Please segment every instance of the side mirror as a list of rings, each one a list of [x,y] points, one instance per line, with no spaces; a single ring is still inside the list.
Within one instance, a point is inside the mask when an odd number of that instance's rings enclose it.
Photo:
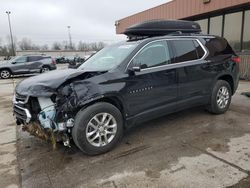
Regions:
[[[11,62],[12,64],[16,64],[16,62]]]

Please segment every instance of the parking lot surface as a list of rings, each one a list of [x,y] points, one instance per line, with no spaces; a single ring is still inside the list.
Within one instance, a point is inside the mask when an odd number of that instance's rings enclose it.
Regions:
[[[87,156],[80,152],[74,145],[70,148],[66,148],[59,144],[55,151],[50,144],[33,137],[26,133],[21,131],[21,127],[16,127],[12,113],[11,99],[13,94],[13,87],[24,77],[0,81],[0,187],[90,187],[103,187],[107,188],[126,187],[186,187],[250,187],[250,98],[239,94],[244,91],[250,91],[250,82],[241,82],[238,90],[232,101],[229,111],[223,115],[211,115],[201,107],[172,114],[143,124],[126,131],[122,142],[113,150],[106,154],[97,156]]]

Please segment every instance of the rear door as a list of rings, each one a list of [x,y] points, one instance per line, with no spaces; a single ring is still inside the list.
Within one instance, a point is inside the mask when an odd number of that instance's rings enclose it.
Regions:
[[[178,83],[178,108],[185,108],[202,104],[208,103],[210,91],[210,84],[212,80],[211,77],[212,73],[206,69],[207,64],[204,59],[207,53],[205,49],[199,40],[190,38],[185,39],[171,40],[171,45],[173,49],[174,53],[175,59],[173,63],[177,67]]]
[[[126,82],[127,86],[127,90],[125,95],[126,101],[129,111],[129,116],[137,116],[141,118],[141,120],[146,120],[167,113],[167,110],[171,111],[175,108],[175,104],[177,97],[177,83],[176,70],[168,67],[171,62],[172,55],[167,40],[152,42],[143,47],[140,52],[136,55],[130,65],[130,67],[135,66],[141,66],[141,71],[127,77]]]
[[[42,61],[41,63],[42,59],[42,56],[28,56],[28,60],[26,64],[27,64],[28,68],[30,73],[40,72],[42,65]]]

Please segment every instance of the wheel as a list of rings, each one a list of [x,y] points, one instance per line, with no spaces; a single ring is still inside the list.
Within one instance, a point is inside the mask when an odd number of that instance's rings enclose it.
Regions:
[[[217,114],[221,114],[226,112],[227,111],[229,107],[231,102],[232,92],[231,87],[228,82],[227,82],[223,80],[218,80],[215,85],[212,92],[211,101],[209,106],[208,109],[211,113]]]
[[[43,66],[41,70],[41,73],[49,72],[50,70],[51,69],[47,66]]]
[[[2,79],[6,79],[10,77],[11,76],[11,72],[9,70],[5,69],[0,71],[0,76]]]
[[[122,137],[123,133],[123,118],[121,112],[113,105],[109,103],[103,102],[99,102],[79,111],[76,116],[75,120],[75,124],[72,131],[72,136],[75,143],[81,151],[89,155],[96,155],[101,154],[107,152],[113,148],[119,141]]]

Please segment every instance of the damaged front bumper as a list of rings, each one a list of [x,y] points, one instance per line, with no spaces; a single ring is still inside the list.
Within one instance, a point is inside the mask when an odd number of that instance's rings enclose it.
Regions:
[[[74,119],[72,118],[65,119],[65,122],[57,122],[55,118],[56,114],[56,106],[49,97],[40,97],[34,98],[27,96],[23,96],[16,93],[13,98],[13,113],[16,118],[17,125],[22,125],[22,130],[28,132],[32,135],[44,140],[52,142],[54,148],[56,147],[56,143],[63,140],[64,145],[70,147],[71,130],[74,125]],[[32,102],[33,99],[37,103]]]

